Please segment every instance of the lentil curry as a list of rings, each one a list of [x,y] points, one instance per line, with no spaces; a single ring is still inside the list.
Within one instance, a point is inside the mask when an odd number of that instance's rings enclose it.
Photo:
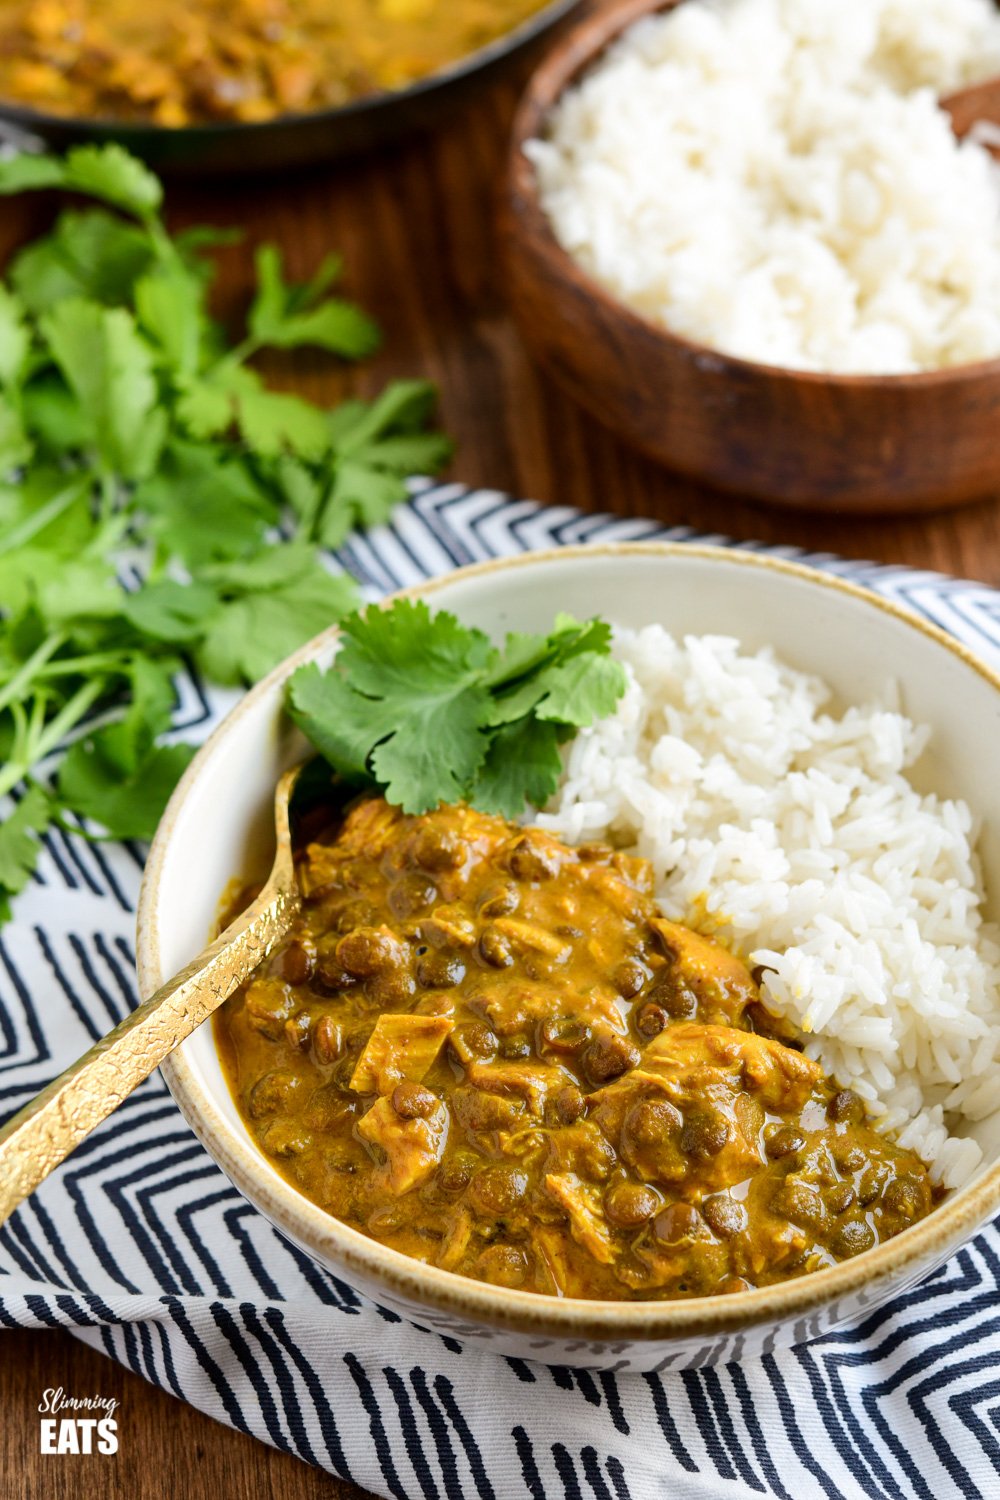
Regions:
[[[254,121],[341,106],[363,96],[404,87],[455,62],[511,30],[540,9],[546,0],[336,0],[190,0],[182,6],[151,0],[0,0],[0,98],[48,112],[78,117],[144,121],[170,127],[215,121]]]
[[[310,842],[298,858],[304,908],[281,949],[217,1016],[217,1036],[231,1088],[252,1134],[286,1177],[310,1199],[358,1230],[410,1256],[493,1284],[573,1297],[650,1299],[736,1291],[785,1279],[862,1252],[928,1213],[935,1197],[924,1163],[870,1127],[860,1098],[828,1080],[764,1008],[749,969],[721,946],[663,918],[653,901],[648,863],[601,845],[569,849],[551,836],[458,806],[413,818],[372,797],[354,805],[341,825]]]

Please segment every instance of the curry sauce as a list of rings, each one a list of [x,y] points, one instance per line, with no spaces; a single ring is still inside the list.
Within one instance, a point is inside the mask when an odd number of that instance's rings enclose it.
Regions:
[[[139,5],[127,0],[4,0],[0,4],[0,97],[55,114],[149,122],[167,127],[221,121],[258,121],[278,115],[330,109],[374,93],[400,89],[451,64],[509,32],[541,8],[545,0],[336,0],[189,0],[180,7],[155,0]]]
[[[321,1207],[380,1242],[428,1263],[494,1284],[571,1297],[650,1299],[732,1292],[780,1281],[850,1257],[903,1230],[930,1210],[936,1197],[924,1162],[871,1127],[859,1096],[829,1080],[765,1009],[748,967],[718,944],[663,918],[653,900],[650,866],[603,844],[569,848],[544,832],[456,806],[410,817],[371,797],[301,851],[298,864],[304,907],[282,948],[216,1016],[217,1037],[232,1090],[250,1132],[288,1180]]]

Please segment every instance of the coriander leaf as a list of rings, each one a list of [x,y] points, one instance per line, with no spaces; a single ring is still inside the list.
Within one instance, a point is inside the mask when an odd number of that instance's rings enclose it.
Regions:
[[[496,706],[491,722],[497,725],[515,720],[534,711],[539,717],[583,725],[611,711],[625,688],[624,668],[609,659],[611,628],[599,620],[582,623],[567,615],[558,615],[549,636],[512,634],[507,637],[503,655],[489,681],[496,695]]]
[[[255,266],[257,282],[257,291],[248,313],[247,324],[251,336],[263,342],[267,339],[269,330],[280,324],[288,305],[289,291],[284,282],[282,272],[282,259],[280,250],[274,244],[265,244],[258,247],[255,253]]]
[[[345,400],[326,414],[328,428],[334,452],[340,452],[342,443],[358,424],[366,420],[372,403],[355,398]]]
[[[34,606],[29,606],[10,619],[0,641],[0,662],[5,670],[23,665],[48,638],[45,621]]]
[[[574,655],[571,659],[552,669],[545,678],[546,691],[535,711],[539,718],[580,727],[585,726],[613,712],[627,685],[624,667],[615,659],[590,652],[585,655]]]
[[[16,296],[0,282],[0,383],[8,389],[19,387],[24,373],[31,342],[31,335],[25,319],[24,307]]]
[[[204,288],[201,282],[177,267],[142,277],[136,284],[134,294],[139,324],[162,352],[168,365],[181,374],[192,374],[198,369],[205,316],[204,307]]]
[[[110,306],[125,302],[133,297],[135,282],[155,263],[155,249],[146,232],[102,210],[61,213],[51,234],[32,243],[16,255],[11,266],[11,279],[27,307],[37,315],[68,297],[87,297]]]
[[[486,759],[475,783],[474,804],[478,809],[514,819],[522,815],[526,802],[542,808],[556,790],[563,769],[558,747],[564,737],[557,725],[530,716],[499,727],[491,739]]]
[[[0,923],[11,918],[10,898],[24,889],[37,862],[40,846],[40,838],[46,831],[52,819],[52,808],[46,793],[34,784],[24,794],[11,813],[0,824]]]
[[[63,186],[65,179],[64,163],[58,158],[43,154],[23,153],[0,159],[0,195],[7,196],[31,189],[45,189]]]
[[[24,305],[36,315],[70,297],[88,295],[89,289],[72,266],[67,266],[63,250],[54,235],[28,245],[15,256],[10,268],[10,279]]]
[[[612,627],[605,621],[596,617],[582,624],[571,615],[560,612],[556,617],[553,634],[563,642],[562,649],[564,657],[574,654],[593,652],[606,654],[611,650],[612,636]]]
[[[261,547],[249,557],[206,565],[199,571],[199,577],[223,593],[229,595],[260,590],[283,589],[305,576],[318,572],[329,578],[341,578],[346,575],[329,573],[313,548],[300,541],[291,541],[278,546]]]
[[[162,445],[167,423],[165,411],[157,406],[158,395],[149,350],[137,331],[132,315],[122,308],[106,309],[86,299],[72,298],[58,304],[41,318],[40,326],[56,362],[94,428],[97,451],[106,469],[128,478],[140,478],[151,472]]]
[[[272,465],[271,474],[283,498],[294,512],[305,534],[318,540],[313,528],[324,499],[323,486],[319,478],[301,461],[289,455],[283,455]]]
[[[103,825],[110,836],[121,838],[150,838],[173,788],[195,751],[189,745],[154,746],[156,736],[169,727],[175,696],[171,675],[172,660],[156,661],[137,653],[125,668],[131,693],[130,702],[120,720],[80,739],[65,753],[56,784],[64,806]]]
[[[34,446],[25,428],[20,411],[15,407],[5,395],[0,394],[0,476],[8,475],[29,461],[34,451]]]
[[[301,285],[286,284],[277,251],[262,251],[249,335],[235,347],[207,308],[214,247],[237,237],[230,232],[197,227],[171,239],[159,218],[161,184],[142,164],[114,145],[0,161],[0,194],[54,187],[87,194],[107,205],[62,211],[49,231],[15,253],[0,291],[0,677],[6,696],[0,719],[0,792],[14,785],[91,713],[101,725],[66,754],[61,789],[66,804],[123,837],[148,833],[188,751],[154,743],[171,712],[173,648],[184,648],[217,680],[251,680],[358,601],[353,581],[329,574],[305,539],[339,537],[359,520],[378,520],[403,496],[407,472],[443,462],[444,441],[423,429],[434,398],[425,382],[398,383],[373,403],[347,402],[333,415],[288,392],[272,391],[246,361],[264,343],[289,348],[312,343],[352,357],[376,346],[377,329],[364,312],[329,294],[341,267],[332,255]],[[150,583],[128,592],[117,577],[119,566],[134,573],[134,559],[117,550],[154,544]],[[268,528],[294,521],[302,542],[288,544]],[[19,846],[29,864],[38,851],[29,831]]]
[[[339,272],[339,263],[327,261],[312,282],[300,287],[287,286],[283,279],[280,251],[274,245],[264,245],[257,250],[256,263],[259,290],[248,315],[248,326],[251,337],[259,345],[283,348],[317,345],[348,358],[360,358],[375,351],[381,340],[374,322],[355,305],[338,299],[316,300]]]
[[[328,252],[308,281],[293,287],[289,305],[294,312],[315,305],[339,279],[343,270],[343,257],[335,252]]]
[[[581,623],[563,615],[548,636],[509,635],[501,654],[481,631],[467,628],[446,611],[433,616],[422,601],[399,600],[385,609],[371,608],[340,623],[341,650],[325,676],[313,664],[292,674],[287,689],[287,711],[335,771],[354,777],[366,774],[383,788],[387,800],[409,813],[423,812],[444,801],[464,800],[487,811],[519,816],[526,800],[542,805],[556,789],[561,769],[559,747],[579,726],[613,710],[625,686],[624,668],[609,656],[610,632],[601,622]]]
[[[367,765],[386,790],[387,799],[411,813],[461,798],[483,764],[488,743],[480,731],[489,718],[490,699],[480,679],[495,650],[483,632],[468,629],[446,611],[433,616],[422,601],[400,600],[388,611],[372,607],[341,622],[342,648],[323,682],[329,697],[327,708],[316,682],[306,679],[306,691],[311,693],[306,723],[302,719],[301,679],[294,673],[289,692],[289,711],[307,734],[322,724],[324,744],[344,743],[356,763],[359,748],[368,739]]]
[[[49,370],[42,376],[31,381],[22,392],[22,407],[26,423],[35,436],[38,445],[49,458],[91,448],[96,441],[94,425],[82,408],[79,399],[55,370]]]
[[[289,542],[282,548],[266,549],[243,564],[205,569],[202,580],[217,588],[220,607],[209,617],[204,638],[196,650],[196,659],[209,677],[223,684],[254,682],[305,641],[334,623],[357,603],[357,586],[348,575],[329,573],[310,548]]]
[[[264,457],[274,457],[287,450],[306,458],[319,459],[330,445],[323,412],[301,398],[290,394],[259,390],[243,392],[238,399],[237,423],[241,436],[251,450]]]
[[[224,389],[205,380],[186,379],[179,383],[179,394],[175,411],[181,424],[192,438],[203,439],[223,434],[231,427],[233,420],[233,406],[230,394]]]
[[[122,591],[115,581],[113,569],[107,559],[89,556],[69,557],[37,545],[30,545],[0,556],[0,598],[6,611],[15,616],[34,603],[52,625],[63,625],[74,619],[108,619],[120,614]]]
[[[250,473],[241,455],[229,453],[223,446],[200,444],[176,439],[166,446],[157,473],[135,488],[134,509],[146,518],[149,531],[163,549],[193,570],[217,560],[242,556],[259,546],[265,525],[276,518],[275,504]]]
[[[373,747],[372,726],[358,710],[357,697],[345,678],[332,671],[323,674],[314,662],[295,670],[288,684],[286,702],[288,712],[314,746],[339,773],[352,779],[364,778],[370,775],[367,763]]]
[[[68,556],[78,555],[91,540],[95,529],[89,502],[93,483],[88,476],[67,477],[65,472],[35,464],[23,477],[6,485],[0,484],[0,557],[28,545]]]
[[[433,412],[437,398],[436,388],[430,382],[418,380],[393,381],[371,404],[348,403],[330,418],[330,428],[335,452],[344,457],[351,456],[372,442],[393,432],[414,432],[420,430]]]
[[[401,433],[365,445],[357,455],[367,466],[405,477],[424,474],[435,474],[451,459],[455,444],[444,433],[432,432]]]
[[[162,202],[163,192],[159,179],[135,157],[116,143],[100,145],[83,145],[71,149],[63,160],[63,187],[101,199],[145,221],[154,217]]]
[[[182,230],[173,236],[173,244],[186,263],[199,266],[205,276],[212,276],[214,269],[210,262],[200,259],[198,254],[201,250],[233,245],[240,243],[244,237],[243,229],[235,226],[225,227],[202,225],[196,225]]]
[[[156,213],[162,202],[163,192],[160,180],[135,157],[118,145],[112,143],[99,146],[79,146],[69,151],[65,159],[66,173],[65,185],[71,189],[101,198],[145,220]]]
[[[398,477],[368,469],[359,463],[345,462],[338,466],[332,490],[317,527],[317,539],[328,548],[338,547],[356,525],[375,526],[386,520],[397,505],[407,498],[406,484]]]
[[[0,161],[0,194],[7,195],[31,189],[63,188],[101,199],[144,220],[154,216],[162,201],[162,187],[158,179],[137,159],[120,146],[113,144],[74,147],[62,158],[50,155],[23,153]]]
[[[164,642],[188,644],[200,638],[205,632],[208,619],[214,612],[218,603],[217,593],[208,585],[165,580],[144,586],[136,592],[126,596],[123,606],[123,613],[133,626],[143,634]]]
[[[261,344],[276,348],[291,349],[307,346],[320,347],[346,358],[358,359],[374,353],[380,345],[380,335],[375,323],[354,304],[338,299],[328,299],[317,307],[301,313],[285,315],[281,321],[269,327],[266,333],[255,331],[255,336]]]
[[[120,839],[151,839],[173,789],[195,753],[195,746],[180,744],[152,748],[136,763],[131,763],[128,755],[123,753],[118,724],[77,741],[67,752],[58,775],[58,792],[65,807],[103,826],[108,836]]]
[[[328,450],[330,440],[325,414],[302,398],[289,393],[266,390],[255,371],[224,361],[201,379],[186,379],[178,405],[178,414],[193,438],[225,434],[234,423],[247,447],[262,459],[273,459],[289,451],[305,459],[318,460]]]
[[[156,660],[138,653],[133,656],[126,669],[131,695],[130,702],[121,720],[103,732],[118,748],[119,761],[123,769],[135,770],[152,747],[157,735],[169,728],[176,696],[171,673],[176,664],[171,658]]]

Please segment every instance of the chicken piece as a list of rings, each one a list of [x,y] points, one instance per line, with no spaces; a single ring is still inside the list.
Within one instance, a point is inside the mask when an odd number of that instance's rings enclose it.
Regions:
[[[547,1094],[574,1083],[572,1076],[560,1066],[532,1061],[519,1062],[474,1062],[467,1069],[467,1078],[474,1087],[487,1093],[515,1097],[523,1100],[532,1114],[541,1118]]]
[[[502,916],[495,919],[494,929],[508,940],[511,949],[518,954],[537,954],[556,963],[566,958],[571,950],[569,941],[539,924]]]
[[[591,1117],[607,1134],[629,1166],[644,1180],[670,1184],[684,1181],[703,1192],[717,1192],[747,1178],[765,1164],[759,1137],[767,1109],[786,1115],[798,1113],[823,1075],[819,1066],[801,1054],[767,1038],[725,1026],[680,1023],[665,1029],[646,1046],[640,1067],[591,1096]]]
[[[625,1116],[638,1100],[645,1098],[657,1098],[669,1102],[676,1091],[662,1074],[647,1069],[641,1065],[587,1096],[590,1105],[588,1119],[596,1123],[609,1139],[616,1140],[620,1135]]]
[[[378,1170],[379,1181],[394,1195],[401,1195],[422,1184],[433,1172],[441,1160],[447,1143],[449,1116],[446,1106],[438,1099],[429,1115],[405,1118],[396,1112],[390,1097],[379,1098],[357,1124],[357,1132],[364,1140],[381,1148],[388,1159]]]
[[[463,898],[466,891],[469,870],[493,858],[506,841],[507,828],[501,821],[461,805],[443,806],[430,815],[405,819],[388,857],[388,864],[396,871],[416,869],[429,875],[437,886],[442,904],[446,905]]]
[[[566,983],[554,981],[512,981],[505,978],[485,987],[478,993],[469,996],[467,1002],[473,1011],[488,1021],[493,1031],[500,1037],[516,1035],[546,1019],[567,1016],[590,1025],[604,1023],[622,1034],[625,1029],[617,1003],[617,995],[610,985],[595,983],[585,995]]]
[[[720,1081],[726,1079],[756,1096],[762,1105],[777,1112],[797,1111],[803,1106],[824,1074],[820,1065],[800,1052],[759,1034],[719,1025],[707,1025],[691,1022],[668,1026],[645,1047],[642,1066],[645,1071],[680,1075],[699,1068],[705,1077]]]
[[[589,1118],[609,1140],[632,1171],[645,1182],[680,1183],[687,1177],[690,1169],[689,1158],[681,1143],[685,1124],[684,1107],[697,1097],[700,1108],[704,1097],[686,1092],[677,1082],[638,1068],[590,1096],[591,1107]]]
[[[608,1228],[603,1218],[601,1193],[599,1189],[583,1182],[574,1174],[558,1174],[548,1173],[545,1178],[545,1189],[567,1213],[573,1238],[595,1259],[603,1264],[609,1264],[615,1259],[615,1251]]]
[[[606,1178],[615,1163],[615,1151],[608,1139],[592,1120],[581,1119],[572,1125],[545,1132],[546,1166],[549,1171],[558,1174],[571,1173],[593,1179]]]
[[[429,1016],[410,1013],[395,1014],[389,1013],[380,1016],[356,1064],[349,1086],[355,1092],[389,1094],[402,1079],[421,1082],[435,1061],[443,1044],[453,1028],[453,1021],[448,1016]]]
[[[656,914],[648,920],[673,968],[672,978],[681,981],[697,997],[699,1017],[703,1020],[722,1023],[738,1021],[747,1006],[759,1000],[759,991],[745,963],[717,942]]]
[[[551,1285],[543,1286],[539,1289],[563,1297],[585,1296],[586,1289],[581,1275],[573,1267],[564,1229],[555,1226],[537,1225],[532,1232],[532,1244],[540,1268]]]
[[[460,1128],[464,1131],[480,1134],[510,1130],[527,1119],[524,1099],[484,1092],[481,1088],[461,1086],[452,1091],[451,1102]]]
[[[651,884],[650,868],[645,860],[636,860],[631,862],[635,866],[634,879],[626,879],[616,868],[600,865],[583,866],[584,876],[590,889],[598,894],[607,907],[614,922],[620,923],[622,919],[631,922],[640,922]]]
[[[765,1114],[740,1087],[738,1080],[710,1067],[694,1066],[685,1071],[663,1074],[639,1068],[591,1096],[591,1117],[615,1145],[623,1161],[644,1181],[669,1185],[682,1183],[701,1192],[717,1192],[747,1178],[764,1163],[758,1136]]]
[[[450,948],[467,949],[474,946],[477,936],[475,924],[452,905],[438,905],[432,914],[418,923],[418,929],[421,939],[435,948],[444,949]]]
[[[353,859],[377,860],[398,834],[403,815],[398,808],[390,807],[382,797],[369,797],[355,804],[347,814],[333,843],[309,843],[299,867],[299,882],[304,895],[308,897],[324,887],[337,883],[343,873],[346,862]]]

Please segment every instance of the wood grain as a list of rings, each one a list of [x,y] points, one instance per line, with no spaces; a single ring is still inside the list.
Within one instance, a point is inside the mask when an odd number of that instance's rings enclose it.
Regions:
[[[218,294],[219,312],[235,321],[250,294],[253,243],[268,237],[281,243],[291,274],[306,276],[326,250],[336,247],[347,257],[346,286],[380,319],[386,332],[385,349],[360,372],[343,372],[321,355],[274,363],[270,373],[316,398],[333,402],[351,388],[371,393],[389,376],[427,374],[441,385],[443,421],[460,442],[453,477],[549,502],[649,516],[707,531],[926,567],[1000,584],[1000,510],[993,502],[914,518],[876,519],[775,511],[681,480],[627,449],[535,369],[507,315],[495,233],[495,210],[516,90],[510,82],[487,92],[436,137],[416,137],[376,158],[267,182],[176,188],[169,194],[174,225],[205,221],[245,226],[246,242],[223,252]],[[208,1495],[271,1497],[275,1500],[358,1500],[360,1494],[181,1405],[62,1333],[8,1333],[0,1337],[0,1407],[4,1429],[0,1500],[164,1500],[199,1500]],[[40,1457],[36,1405],[44,1388],[58,1385],[81,1394],[96,1390],[122,1399],[123,1449],[116,1459]],[[37,198],[5,202],[0,225],[0,255],[41,228],[51,215],[52,203]]]
[[[1000,82],[994,77],[965,88],[941,99],[941,105],[950,114],[955,134],[960,138],[968,135],[977,124],[986,123],[1000,128]],[[991,141],[988,147],[994,155],[998,154],[998,146]]]
[[[224,1427],[122,1368],[95,1350],[62,1332],[5,1331],[0,1337],[0,1409],[4,1429],[0,1444],[0,1500],[237,1500],[366,1500],[363,1492],[247,1436]],[[62,1387],[67,1394],[110,1396],[121,1403],[114,1416],[118,1424],[119,1452],[111,1457],[41,1454],[38,1405],[45,1390]]]

